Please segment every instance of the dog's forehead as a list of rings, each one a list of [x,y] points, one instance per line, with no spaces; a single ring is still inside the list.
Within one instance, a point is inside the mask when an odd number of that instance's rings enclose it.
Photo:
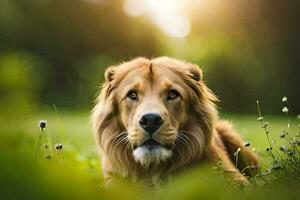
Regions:
[[[151,63],[147,66],[143,65],[138,66],[134,68],[128,68],[127,75],[123,78],[122,82],[128,83],[137,82],[141,82],[145,83],[148,82],[152,84],[171,84],[172,82],[181,83],[183,83],[181,79],[177,74],[172,71],[172,69],[165,65],[161,63]]]
[[[119,77],[120,83],[117,88],[118,88],[121,97],[126,96],[128,91],[134,89],[140,92],[145,93],[151,92],[151,96],[156,92],[159,96],[163,92],[172,88],[177,90],[184,95],[188,89],[188,87],[184,81],[178,73],[173,69],[181,68],[181,66],[176,66],[176,63],[154,62],[135,63],[129,66],[121,66],[122,70],[117,72],[120,72]]]

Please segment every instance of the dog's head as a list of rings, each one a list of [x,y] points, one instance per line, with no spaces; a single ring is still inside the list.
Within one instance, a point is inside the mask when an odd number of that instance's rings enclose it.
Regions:
[[[105,154],[113,161],[122,165],[136,163],[144,167],[157,166],[161,163],[170,162],[181,165],[190,161],[202,153],[211,136],[212,125],[216,117],[216,110],[213,102],[217,100],[215,97],[205,85],[202,80],[202,73],[198,66],[166,57],[162,57],[151,60],[140,58],[122,64],[118,66],[109,67],[106,71],[104,84],[93,114],[93,120],[97,135],[97,140]]]

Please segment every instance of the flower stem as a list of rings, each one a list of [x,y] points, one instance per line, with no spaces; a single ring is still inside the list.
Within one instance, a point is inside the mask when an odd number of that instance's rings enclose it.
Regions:
[[[273,159],[275,158],[275,157],[272,151],[272,145],[269,138],[269,132],[267,128],[267,121],[266,123],[263,117],[262,118],[262,113],[260,107],[259,101],[257,99],[256,104],[257,102],[257,107],[259,115],[259,120],[261,123],[266,135],[269,146],[269,150],[271,154]]]
[[[41,128],[40,134],[38,142],[35,153],[35,157],[34,162],[36,162],[38,156],[39,148],[40,150],[41,140],[42,138],[43,128]]]

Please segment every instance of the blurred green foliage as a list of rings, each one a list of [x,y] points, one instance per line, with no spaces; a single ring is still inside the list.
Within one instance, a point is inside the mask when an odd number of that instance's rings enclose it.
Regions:
[[[151,57],[166,55],[195,62],[204,70],[205,80],[221,99],[220,106],[224,111],[256,113],[255,101],[259,98],[264,112],[271,113],[280,113],[282,102],[278,101],[283,95],[288,97],[292,116],[300,112],[299,55],[299,1],[295,0],[280,1],[256,0],[251,1],[245,0],[211,0],[185,1],[191,3],[188,12],[191,23],[191,32],[186,38],[173,38],[165,35],[146,17],[130,17],[123,10],[124,0],[0,0],[0,190],[0,199],[234,199],[299,199],[299,182],[295,183],[293,178],[300,175],[293,174],[260,187],[242,189],[231,186],[211,170],[211,166],[201,169],[194,169],[182,176],[176,178],[169,184],[163,186],[160,191],[146,191],[143,187],[121,182],[119,186],[108,190],[102,188],[103,182],[98,158],[90,127],[88,112],[80,113],[91,108],[93,99],[98,91],[106,67],[139,56]],[[259,126],[254,115],[234,115],[222,114],[221,117],[232,120],[241,134],[262,157],[266,156],[266,138]],[[39,154],[37,162],[34,163],[35,150],[40,132],[36,124],[42,118],[49,120],[46,132],[51,138],[53,144],[61,142],[64,146],[64,166],[55,151],[51,160],[44,159],[44,151]],[[271,141],[278,137],[286,125],[287,119],[279,117],[266,117],[270,122]],[[267,169],[271,161],[263,160],[262,168]],[[60,108],[73,111],[59,115]],[[291,131],[298,129],[293,125]]]
[[[104,68],[110,65],[139,56],[153,57],[163,55],[167,55],[195,62],[204,69],[205,79],[221,100],[220,106],[226,111],[245,112],[255,112],[255,100],[260,99],[266,111],[276,113],[280,107],[280,103],[273,100],[287,95],[295,113],[300,112],[299,55],[299,28],[298,24],[299,14],[298,10],[299,2],[295,0],[281,1],[256,0],[252,1],[243,0],[239,1],[227,0],[221,2],[216,0],[194,1],[186,1],[196,3],[188,11],[191,22],[191,33],[185,38],[172,38],[165,35],[145,17],[133,17],[126,15],[123,9],[123,0],[112,1],[101,0],[2,0],[0,3],[0,50],[1,70],[0,79],[1,104],[5,107],[20,107],[16,110],[29,110],[33,108],[43,108],[53,104],[60,107],[78,109],[89,108],[103,77]]]
[[[37,93],[41,92],[43,85],[43,80],[39,73],[41,65],[34,57],[26,53],[22,53],[8,53],[0,55],[0,90],[1,96],[0,100],[1,108],[0,113],[11,114],[19,115],[27,113],[35,109],[38,100],[37,97]]]
[[[100,166],[100,162],[89,125],[89,113],[66,112],[60,113],[49,112],[51,113],[39,113],[23,119],[0,117],[0,190],[1,198],[6,200],[15,199],[127,199],[226,199],[299,199],[299,183],[293,178],[300,175],[292,174],[281,179],[267,183],[262,187],[258,186],[243,188],[231,184],[222,178],[223,174],[209,166],[196,167],[177,176],[156,191],[150,191],[139,184],[132,184],[124,180],[108,190],[104,189]],[[225,114],[223,118],[235,121],[238,130],[246,140],[251,141],[250,148],[257,148],[262,158],[269,158],[265,150],[267,142],[263,132],[256,120],[256,116],[234,115]],[[40,132],[37,121],[41,118],[47,119],[47,125],[42,134],[47,133],[52,140],[53,144],[59,143],[63,144],[64,164],[55,150],[52,155],[52,159],[45,159],[44,154],[40,154],[36,162],[34,162],[34,156]],[[270,122],[271,139],[278,138],[281,128],[286,125],[286,118],[275,116],[265,116]],[[293,119],[290,132],[295,132],[297,128]]]

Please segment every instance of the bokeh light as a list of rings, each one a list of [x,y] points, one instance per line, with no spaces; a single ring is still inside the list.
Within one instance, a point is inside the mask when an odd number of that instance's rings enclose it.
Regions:
[[[183,5],[184,1],[174,0],[162,0],[158,1],[148,0],[125,0],[123,8],[126,13],[131,16],[145,16],[149,18],[151,22],[157,26],[162,32],[168,36],[178,38],[182,38],[187,37],[191,30],[191,26],[190,19],[183,12]]]

